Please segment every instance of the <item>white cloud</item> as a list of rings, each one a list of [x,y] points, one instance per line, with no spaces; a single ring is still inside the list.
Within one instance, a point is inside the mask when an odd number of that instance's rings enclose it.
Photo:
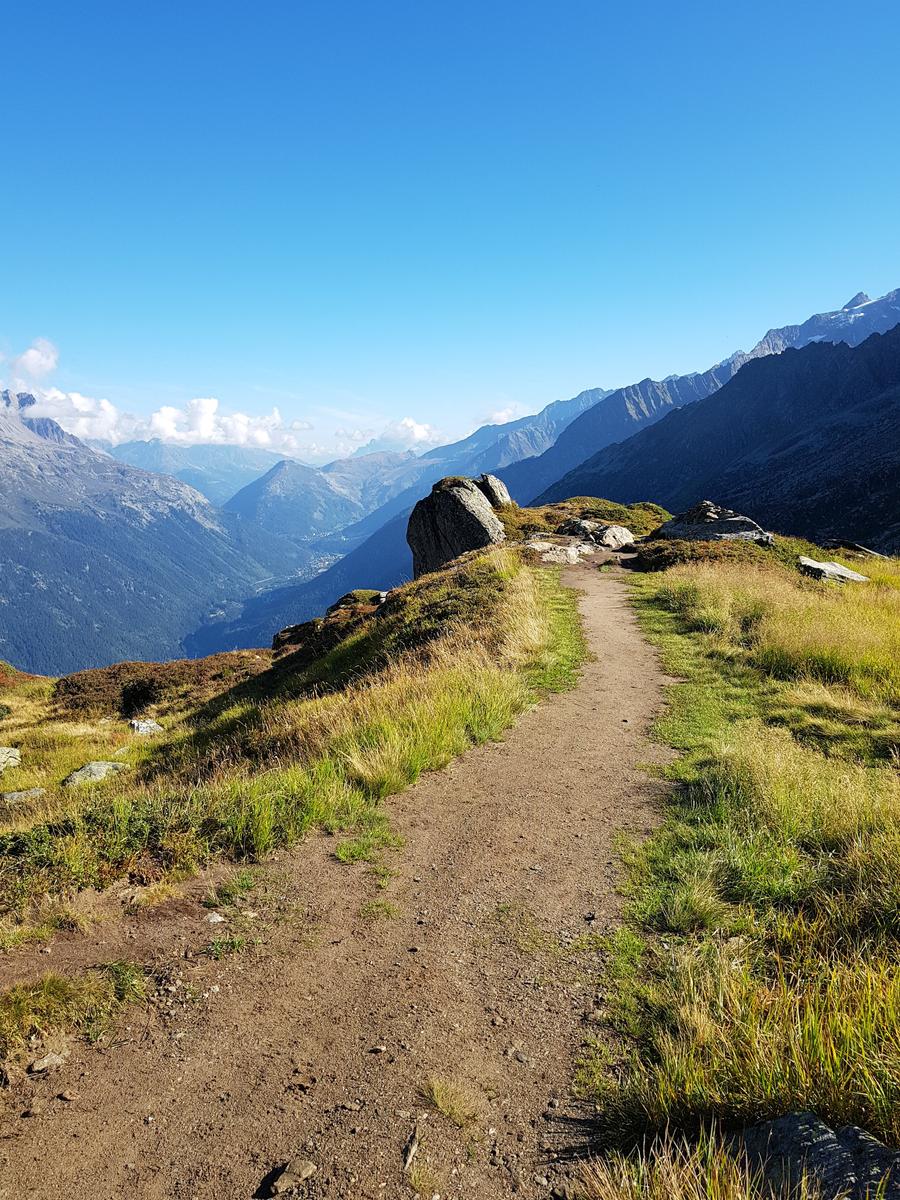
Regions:
[[[314,426],[305,419],[285,418],[277,406],[264,415],[224,410],[216,397],[197,397],[180,406],[164,404],[146,417],[127,412],[105,398],[97,398],[40,383],[58,364],[59,354],[53,343],[39,337],[21,354],[7,361],[6,370],[12,390],[32,392],[37,402],[29,415],[50,417],[77,437],[113,443],[156,438],[164,442],[184,445],[217,444],[262,448],[309,461],[321,461],[350,454],[372,442],[372,449],[410,449],[420,452],[440,443],[443,438],[435,428],[408,416],[390,422],[380,431],[358,427],[329,430],[320,443],[307,437]]]
[[[381,434],[381,439],[385,441],[392,441],[406,448],[418,450],[428,449],[439,444],[442,439],[441,434],[433,426],[419,422],[408,416],[395,421],[389,422]]]
[[[13,382],[26,384],[43,378],[54,371],[59,361],[58,348],[46,338],[35,338],[30,347],[12,360],[10,365]]]
[[[139,417],[120,409],[107,399],[89,397],[77,392],[64,392],[57,388],[33,389],[37,403],[31,414],[53,418],[66,430],[84,439],[97,439],[117,444],[125,441],[156,438],[165,442],[185,445],[198,444],[227,444],[271,449],[277,452],[300,457],[327,453],[323,448],[308,441],[304,436],[313,426],[305,420],[285,420],[277,407],[262,415],[223,411],[215,397],[197,397],[181,407],[164,405],[146,417]]]
[[[529,414],[524,406],[517,402],[513,401],[501,408],[487,414],[484,420],[484,424],[504,424]]]

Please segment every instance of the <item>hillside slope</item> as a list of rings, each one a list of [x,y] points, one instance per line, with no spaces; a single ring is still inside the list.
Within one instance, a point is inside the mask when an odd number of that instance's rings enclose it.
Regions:
[[[21,419],[18,398],[0,392],[0,656],[27,670],[54,673],[126,658],[175,657],[181,652],[181,639],[212,609],[233,607],[236,598],[284,566],[289,556],[283,543],[213,508],[199,493],[172,478],[140,471],[93,451],[46,419],[33,427]]]
[[[720,392],[678,411],[626,441],[606,448],[544,492],[540,500],[548,502],[575,495],[600,494],[622,503],[648,496],[676,512],[707,496],[749,514],[769,527],[819,540],[831,537],[851,538],[890,552],[900,546],[900,333],[898,327],[883,335],[875,334],[858,347],[816,342],[747,364]]]
[[[789,347],[800,348],[817,341],[842,342],[857,346],[874,332],[885,332],[900,323],[900,290],[896,290],[872,302],[862,292],[838,311],[813,316],[803,323],[770,330],[748,354],[740,351],[701,374],[671,377],[662,381],[648,380],[617,390],[572,422],[550,449],[538,457],[509,467],[500,472],[515,499],[521,503],[530,502],[569,472],[605,447],[624,440],[665,417],[669,412],[709,396],[730,380],[748,361],[779,353]]]

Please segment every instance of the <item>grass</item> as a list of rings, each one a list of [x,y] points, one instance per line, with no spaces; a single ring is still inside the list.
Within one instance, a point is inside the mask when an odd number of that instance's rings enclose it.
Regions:
[[[39,981],[17,985],[0,995],[0,1058],[6,1059],[22,1051],[29,1041],[72,1031],[94,1040],[100,1038],[124,1006],[145,996],[149,982],[140,968],[126,961],[117,961],[94,969],[77,978],[69,978],[49,973]]]
[[[243,868],[238,870],[227,880],[216,887],[209,897],[203,901],[205,907],[212,908],[230,907],[234,905],[249,893],[254,890],[257,884],[257,873],[249,868]]]
[[[406,1176],[409,1186],[416,1195],[428,1200],[432,1200],[432,1197],[442,1195],[444,1190],[444,1184],[441,1177],[430,1166],[416,1159],[410,1166]]]
[[[745,1157],[730,1151],[719,1135],[705,1135],[695,1142],[688,1142],[670,1135],[659,1138],[631,1155],[616,1153],[602,1160],[595,1160],[583,1169],[582,1178],[584,1200],[759,1200],[772,1194],[760,1171],[749,1164]],[[817,1200],[819,1191],[806,1177],[795,1182],[791,1193],[795,1200]]]
[[[440,1076],[433,1076],[428,1079],[423,1088],[423,1096],[434,1108],[460,1129],[466,1129],[476,1121],[481,1113],[481,1105],[479,1097],[467,1084],[452,1078]]]
[[[382,802],[429,770],[442,767],[470,746],[499,737],[516,716],[546,691],[571,685],[584,652],[575,599],[551,572],[527,566],[516,549],[500,547],[467,555],[449,568],[397,589],[379,609],[348,626],[342,640],[314,662],[292,655],[179,716],[171,714],[165,735],[130,745],[128,774],[86,791],[49,787],[46,802],[16,816],[0,833],[0,908],[15,922],[42,896],[66,895],[87,887],[103,888],[124,875],[141,887],[220,857],[251,863],[319,828],[345,833],[336,855],[343,862],[375,861],[392,839]],[[2,693],[19,710],[17,743],[23,745],[23,760],[42,763],[43,779],[108,752],[128,735],[114,722],[94,721],[59,747],[59,717],[49,680],[25,680]],[[40,738],[56,747],[39,751]]]
[[[647,535],[656,529],[671,516],[663,507],[650,503],[640,503],[625,505],[591,497],[576,497],[552,504],[536,507],[521,507],[515,504],[503,506],[498,513],[508,538],[519,540],[537,533],[554,533],[565,520],[579,518],[626,526],[638,537]]]
[[[892,1145],[900,1141],[900,833],[898,599],[899,563],[892,559],[872,566],[872,583],[846,589],[807,581],[779,563],[688,562],[634,582],[634,598],[644,630],[660,648],[664,669],[678,677],[657,734],[684,754],[669,770],[675,789],[663,826],[646,844],[628,851],[629,906],[626,925],[607,947],[605,1035],[585,1052],[579,1085],[598,1104],[598,1125],[608,1145],[633,1146],[668,1132],[692,1136],[809,1108],[831,1124],[857,1123]],[[593,1196],[679,1188],[669,1152],[658,1148],[597,1165]],[[693,1190],[696,1160],[676,1163]]]

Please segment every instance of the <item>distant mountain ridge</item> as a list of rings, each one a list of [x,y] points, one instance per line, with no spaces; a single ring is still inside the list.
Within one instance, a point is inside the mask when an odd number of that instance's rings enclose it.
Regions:
[[[816,539],[848,538],[887,552],[900,552],[900,324],[884,334],[874,334],[857,346],[807,338],[804,347],[752,360],[715,394],[674,412],[625,441],[603,449],[544,492],[538,502],[547,503],[578,495],[601,495],[624,504],[648,497],[677,512],[706,497],[746,513],[767,527]]]
[[[245,446],[210,444],[180,445],[154,439],[145,441],[140,440],[117,444],[101,443],[97,447],[118,460],[143,469],[172,476],[193,487],[213,503],[221,506],[241,489],[285,459],[285,455],[267,449]]]
[[[545,451],[573,418],[609,393],[601,389],[593,389],[571,399],[550,404],[539,413],[504,424],[483,426],[461,440],[420,454],[383,451],[334,461],[321,468],[303,468],[298,464],[279,464],[233,497],[225,506],[275,533],[305,542],[317,537],[338,536],[329,546],[347,552],[400,513],[408,510],[431,484],[446,474],[479,474]]]
[[[539,457],[506,467],[499,472],[516,500],[526,504],[603,447],[620,442],[666,416],[672,410],[699,401],[722,387],[749,361],[822,340],[857,345],[875,332],[885,332],[900,323],[900,288],[872,302],[861,292],[840,310],[811,317],[803,323],[769,330],[749,353],[739,351],[702,373],[669,377],[661,382],[648,379],[613,392],[572,422],[558,437],[554,445]]]
[[[182,638],[214,608],[232,609],[236,599],[285,566],[285,544],[212,507],[202,495],[175,479],[139,470],[95,452],[47,418],[28,418],[33,397],[0,392],[0,657],[25,670],[55,673],[126,659],[175,657],[182,653]]]

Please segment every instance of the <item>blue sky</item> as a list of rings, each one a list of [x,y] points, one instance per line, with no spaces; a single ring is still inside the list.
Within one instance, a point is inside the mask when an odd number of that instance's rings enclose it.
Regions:
[[[839,306],[860,288],[875,296],[900,285],[900,93],[896,71],[900,10],[896,3],[754,3],[410,2],[106,3],[31,2],[6,9],[3,139],[7,171],[0,199],[4,278],[0,308],[0,373],[12,380],[33,366],[35,386],[77,396],[94,432],[109,424],[120,437],[162,409],[154,429],[174,435],[293,438],[311,454],[343,450],[405,417],[410,438],[462,434],[493,414],[527,412],[583,389],[706,367],[774,326]]]

